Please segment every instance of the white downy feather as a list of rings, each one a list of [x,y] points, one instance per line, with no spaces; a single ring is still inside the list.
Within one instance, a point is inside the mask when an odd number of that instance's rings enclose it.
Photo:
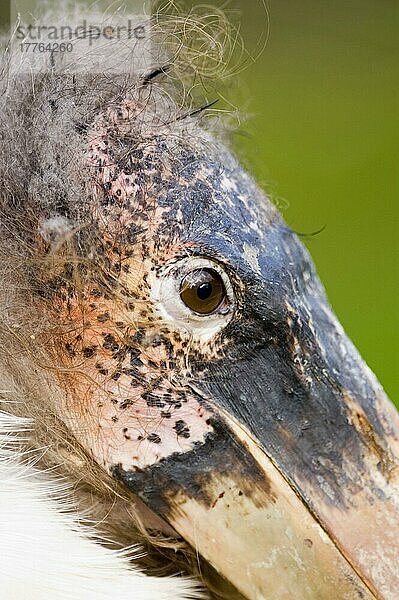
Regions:
[[[68,488],[53,480],[50,474],[38,471],[32,461],[20,455],[13,433],[27,429],[25,420],[0,412],[0,600],[184,600],[204,597],[194,582],[180,577],[159,578],[146,576],[133,566],[126,553],[109,550],[95,541],[95,534],[79,524],[79,516],[73,513],[68,496]]]

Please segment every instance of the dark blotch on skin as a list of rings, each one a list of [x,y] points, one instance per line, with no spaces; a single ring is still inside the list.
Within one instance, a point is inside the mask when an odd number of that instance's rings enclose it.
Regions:
[[[217,479],[224,478],[234,481],[239,489],[258,507],[264,506],[266,501],[274,503],[275,497],[270,482],[254,459],[241,444],[234,434],[221,419],[211,418],[214,433],[209,433],[204,443],[196,443],[191,451],[180,453],[175,453],[153,465],[142,470],[126,471],[118,464],[112,468],[112,474],[139,496],[155,512],[167,518],[173,510],[173,497],[180,492],[185,496],[200,502],[208,508],[212,507],[215,497],[214,483]]]
[[[104,349],[108,349],[114,351],[118,350],[119,349],[119,345],[116,341],[113,335],[109,333],[108,333],[104,335],[104,341],[103,345]]]
[[[175,430],[178,437],[189,438],[190,436],[190,432],[189,428],[187,424],[184,420],[177,420],[173,428]]]
[[[100,321],[98,322],[103,323],[109,320],[110,318],[110,316],[108,312],[102,314],[98,316],[97,317],[97,321]]]
[[[95,353],[96,347],[87,347],[85,348],[84,348],[82,353],[85,358],[91,358]]]

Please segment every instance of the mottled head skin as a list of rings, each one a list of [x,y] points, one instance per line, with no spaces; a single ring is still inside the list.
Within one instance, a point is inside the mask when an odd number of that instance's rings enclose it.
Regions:
[[[144,108],[137,101],[127,100],[100,115],[87,133],[87,160],[92,175],[87,192],[91,223],[79,236],[84,255],[100,266],[97,273],[83,275],[80,285],[50,282],[60,323],[55,350],[65,370],[59,376],[66,392],[63,417],[77,438],[107,471],[123,481],[160,515],[174,524],[173,501],[182,493],[211,510],[219,500],[210,483],[215,473],[231,479],[239,496],[246,496],[257,506],[276,503],[277,492],[256,459],[244,451],[231,423],[239,424],[259,446],[352,565],[376,597],[395,598],[394,555],[388,556],[396,534],[398,491],[398,417],[332,313],[307,251],[230,152],[196,125],[182,120],[171,125],[153,120],[146,128],[137,126]],[[223,321],[210,333],[189,322],[186,327],[164,316],[154,290],[164,277],[184,260],[203,257],[223,270],[230,280],[233,297]],[[368,553],[367,547],[378,526],[366,521],[384,509],[388,512],[386,537]],[[369,597],[367,591],[346,597]],[[375,566],[379,552],[382,565]],[[351,557],[354,544],[358,551]]]
[[[241,171],[240,180],[232,179],[238,168],[236,161],[204,133],[196,129],[195,151],[181,136],[175,124],[173,137],[170,127],[157,128],[156,134],[151,129],[139,140],[134,140],[130,128],[142,108],[128,100],[117,110],[111,109],[97,120],[89,134],[88,160],[95,184],[91,190],[91,208],[93,223],[88,229],[88,256],[101,264],[102,271],[98,278],[78,290],[68,285],[53,300],[66,330],[57,340],[61,358],[79,374],[64,379],[73,389],[73,407],[79,419],[87,420],[86,434],[92,451],[104,466],[118,465],[126,469],[147,467],[176,452],[184,452],[203,442],[214,429],[209,422],[212,412],[188,384],[196,364],[223,356],[233,339],[217,336],[206,343],[163,322],[152,301],[149,278],[156,278],[164,267],[191,256],[205,256],[234,268],[234,257],[224,256],[222,244],[228,240],[228,233],[215,227],[223,214],[237,228],[245,211],[250,215],[255,234],[258,229],[258,212],[268,220],[277,218],[274,209],[263,202],[263,198],[250,178]],[[225,153],[225,165],[206,158],[208,151]],[[102,441],[112,439],[112,448]]]

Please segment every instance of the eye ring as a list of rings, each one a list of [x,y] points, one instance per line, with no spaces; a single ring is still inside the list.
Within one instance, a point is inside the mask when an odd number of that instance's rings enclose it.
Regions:
[[[199,256],[191,256],[173,260],[158,269],[150,271],[147,279],[150,286],[150,295],[156,312],[172,330],[178,331],[202,342],[207,342],[230,322],[235,312],[236,300],[232,283],[222,264],[216,260]],[[201,305],[202,312],[198,311],[197,299],[194,306],[182,293],[185,284],[191,281],[199,282],[198,277],[210,278],[212,282],[217,283],[217,294],[212,287],[212,306],[208,305],[205,311]],[[206,297],[206,289],[202,289]],[[222,298],[219,297],[222,290]]]
[[[179,292],[182,302],[193,312],[200,315],[209,315],[217,311],[227,299],[227,294],[223,280],[221,276],[215,269],[209,268],[198,268],[186,274],[181,283]]]

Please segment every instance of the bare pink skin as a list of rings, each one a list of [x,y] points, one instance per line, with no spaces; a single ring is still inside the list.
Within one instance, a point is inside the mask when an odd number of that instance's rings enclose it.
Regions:
[[[110,155],[110,130],[122,135],[129,121],[139,109],[132,103],[124,101],[118,117],[114,110],[98,118],[89,138],[89,163],[95,173],[95,183],[92,191],[93,211],[102,239],[104,255],[102,259],[115,267],[112,284],[114,293],[112,297],[95,285],[85,285],[82,289],[70,291],[56,301],[64,331],[58,351],[64,364],[73,369],[62,377],[70,392],[67,402],[68,425],[82,444],[90,449],[97,462],[107,468],[111,465],[119,465],[126,470],[143,469],[173,454],[191,451],[195,442],[202,442],[212,429],[209,419],[211,415],[188,390],[178,385],[177,368],[181,373],[184,362],[184,340],[162,328],[152,306],[146,280],[152,266],[151,256],[159,263],[173,257],[173,249],[169,249],[167,257],[159,256],[152,245],[154,226],[161,221],[163,209],[155,205],[151,211],[138,217],[141,190],[134,174],[128,174],[119,168]],[[143,228],[144,237],[131,244],[120,243],[120,238],[130,225]],[[111,209],[104,209],[100,202],[105,193],[113,200]]]

